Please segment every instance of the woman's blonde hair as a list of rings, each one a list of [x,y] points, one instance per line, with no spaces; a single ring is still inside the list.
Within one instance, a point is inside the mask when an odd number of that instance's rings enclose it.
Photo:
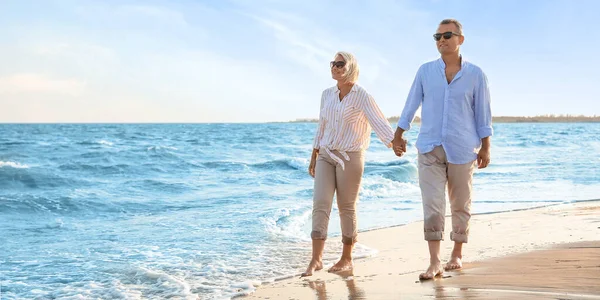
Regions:
[[[334,59],[339,55],[343,57],[343,58],[346,63],[345,67],[346,71],[343,76],[344,78],[345,83],[354,83],[358,80],[359,74],[359,66],[356,59],[353,54],[344,51],[340,51],[335,54]]]

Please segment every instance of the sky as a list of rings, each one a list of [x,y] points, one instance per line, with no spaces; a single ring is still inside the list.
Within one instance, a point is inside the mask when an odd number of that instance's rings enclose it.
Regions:
[[[465,59],[481,67],[488,77],[492,99],[492,113],[496,116],[528,116],[549,114],[600,115],[600,99],[597,88],[600,82],[600,39],[597,34],[600,1],[590,0],[504,0],[422,0],[402,1],[380,0],[361,1],[291,0],[181,0],[177,1],[81,0],[0,0],[0,123],[54,122],[228,122],[243,123],[283,121],[318,117],[321,91],[336,84],[330,76],[329,63],[337,51],[347,51],[356,55],[360,68],[359,84],[370,92],[385,115],[389,117],[400,115],[416,71],[421,64],[439,57],[432,35],[443,18],[455,18],[462,22],[465,38],[461,51]]]

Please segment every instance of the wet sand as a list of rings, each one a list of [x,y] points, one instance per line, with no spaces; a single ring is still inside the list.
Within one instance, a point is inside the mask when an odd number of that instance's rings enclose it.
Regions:
[[[297,277],[258,287],[257,292],[243,299],[497,299],[600,299],[600,201],[586,201],[570,204],[565,204],[528,210],[473,216],[470,242],[464,246],[464,266],[462,270],[446,272],[442,277],[422,282],[418,280],[418,275],[428,265],[427,245],[422,236],[422,223],[418,222],[404,226],[382,229],[361,233],[359,237],[361,243],[379,250],[377,256],[355,262],[355,270],[351,273],[331,274],[321,270],[310,277],[302,278]],[[443,259],[449,255],[452,244],[447,235],[442,245]],[[307,263],[311,249],[307,249]]]
[[[473,299],[484,299],[495,298],[502,294],[505,299],[523,298],[534,299],[600,299],[600,241],[590,242],[564,244],[547,250],[541,250],[513,256],[466,265],[463,271],[455,272],[454,276],[445,280],[434,282],[434,289],[451,294],[469,296],[477,296]],[[437,298],[446,299],[443,296]]]

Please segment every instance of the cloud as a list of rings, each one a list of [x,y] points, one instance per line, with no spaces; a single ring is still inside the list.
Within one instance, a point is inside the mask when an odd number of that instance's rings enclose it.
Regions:
[[[266,28],[269,29],[276,39],[286,46],[284,50],[285,55],[289,58],[317,73],[321,73],[323,70],[322,62],[330,60],[335,51],[332,47],[321,42],[315,37],[314,32],[308,31],[306,26],[302,26],[304,30],[293,29],[273,18],[263,17],[251,14],[245,13],[243,15],[248,16],[259,23]],[[306,24],[303,19],[296,16],[284,15],[280,14],[278,17],[287,16],[289,20],[296,20],[296,23]]]
[[[81,95],[85,88],[86,83],[76,79],[54,79],[40,74],[30,73],[23,73],[2,77],[0,77],[0,95],[13,95],[37,93],[41,93],[60,94],[68,96],[77,96]]]

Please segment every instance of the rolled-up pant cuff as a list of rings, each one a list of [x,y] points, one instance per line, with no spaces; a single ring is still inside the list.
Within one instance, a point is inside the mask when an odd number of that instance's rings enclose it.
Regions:
[[[439,241],[444,240],[444,232],[442,231],[425,231],[424,234],[424,239],[428,241]]]
[[[326,240],[327,238],[327,234],[322,233],[318,231],[312,231],[311,234],[311,238],[314,240]]]
[[[353,245],[357,240],[357,236],[351,237],[342,236],[342,243],[346,245]]]
[[[450,235],[450,239],[455,242],[462,243],[468,243],[468,235],[463,233],[459,233],[451,232]]]

